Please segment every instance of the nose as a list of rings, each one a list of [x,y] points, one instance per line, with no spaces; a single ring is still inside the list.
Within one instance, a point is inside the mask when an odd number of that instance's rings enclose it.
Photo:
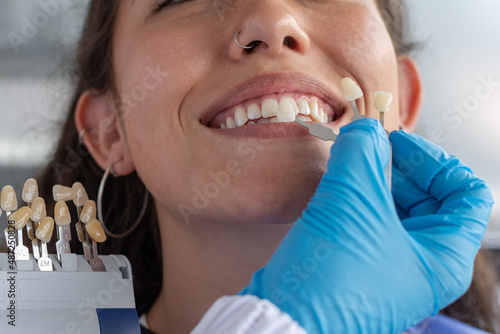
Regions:
[[[230,36],[232,40],[229,47],[229,56],[232,60],[237,61],[249,54],[262,53],[271,56],[277,56],[287,52],[297,52],[304,55],[310,48],[310,40],[308,35],[301,27],[297,18],[300,18],[299,13],[297,8],[292,8],[286,1],[266,0],[248,1],[245,6],[241,6],[242,14],[237,17],[242,17],[241,26],[233,33],[237,35]],[[238,46],[234,38],[243,46],[253,46],[249,50]]]

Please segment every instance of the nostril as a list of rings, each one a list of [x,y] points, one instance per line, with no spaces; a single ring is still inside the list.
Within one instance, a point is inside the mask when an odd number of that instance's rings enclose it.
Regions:
[[[290,36],[286,36],[283,41],[283,45],[291,49],[295,49],[297,45],[297,41],[292,37]]]
[[[245,52],[250,53],[258,46],[262,43],[262,42],[263,41],[255,40],[253,41],[247,45],[244,49]]]

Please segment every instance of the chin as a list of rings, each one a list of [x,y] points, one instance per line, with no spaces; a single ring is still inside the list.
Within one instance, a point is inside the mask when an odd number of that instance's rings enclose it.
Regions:
[[[308,173],[302,173],[298,175],[289,174],[285,177],[276,177],[270,176],[257,183],[255,181],[251,184],[239,185],[228,188],[228,192],[225,196],[221,196],[221,202],[217,203],[218,208],[213,211],[224,213],[220,218],[233,223],[237,222],[245,224],[287,224],[292,223],[298,219],[301,215],[303,210],[307,207],[308,203],[315,192],[324,170],[313,172],[309,170]]]

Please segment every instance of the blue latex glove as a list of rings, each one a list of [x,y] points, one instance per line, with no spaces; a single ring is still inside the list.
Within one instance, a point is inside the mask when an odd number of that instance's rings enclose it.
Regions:
[[[267,265],[255,273],[249,285],[239,294],[251,294],[271,301],[303,326],[310,333],[399,333],[454,301],[465,292],[470,283],[474,258],[485,230],[493,201],[489,190],[483,181],[475,177],[468,168],[436,146],[417,136],[397,131],[390,136],[393,146],[393,180],[394,200],[384,177],[384,168],[388,161],[390,145],[386,134],[378,122],[372,119],[363,119],[344,126],[332,148],[328,168],[307,208],[291,229]]]

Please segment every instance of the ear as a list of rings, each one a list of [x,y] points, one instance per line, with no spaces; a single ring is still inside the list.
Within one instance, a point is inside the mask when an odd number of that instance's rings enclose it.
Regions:
[[[117,175],[127,175],[133,172],[135,168],[129,152],[127,146],[126,138],[117,116],[117,112],[111,94],[99,94],[94,92],[86,91],[80,97],[77,103],[75,114],[75,122],[77,130],[81,134],[83,142],[98,165],[105,170],[114,163],[116,163],[113,168]]]
[[[419,116],[421,108],[423,95],[422,82],[418,68],[414,60],[407,56],[400,56],[398,59],[398,68],[399,80],[400,126],[407,131],[413,131]]]

